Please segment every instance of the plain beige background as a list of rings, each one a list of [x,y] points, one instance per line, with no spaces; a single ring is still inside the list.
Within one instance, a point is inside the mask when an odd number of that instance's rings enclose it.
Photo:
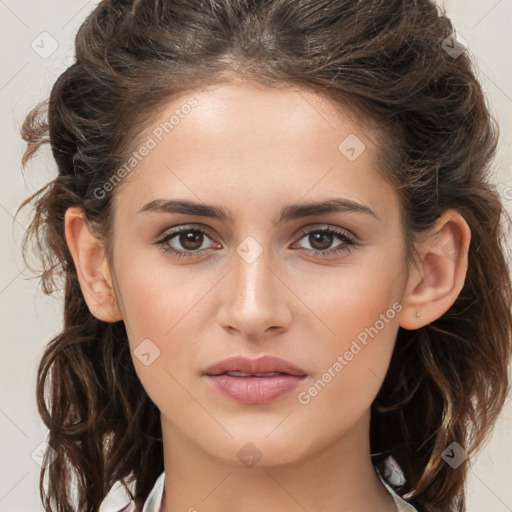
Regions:
[[[0,79],[1,172],[0,195],[0,224],[2,243],[0,274],[0,305],[2,340],[0,347],[1,381],[0,412],[1,451],[0,464],[0,512],[34,512],[43,510],[39,500],[38,487],[40,467],[36,464],[38,447],[46,438],[46,432],[38,415],[35,400],[35,375],[44,345],[59,331],[61,318],[61,301],[44,296],[22,261],[20,250],[20,240],[28,221],[23,214],[14,221],[13,214],[22,200],[54,176],[56,170],[47,148],[33,161],[23,179],[20,163],[24,145],[18,132],[29,108],[47,96],[56,77],[72,60],[74,34],[98,1],[70,0],[0,0],[0,46],[3,52]],[[512,0],[445,0],[445,6],[459,34],[465,40],[479,67],[479,75],[501,126],[502,138],[496,165],[496,183],[510,212],[512,208],[511,134],[512,114]],[[512,512],[512,435],[512,406],[510,400],[502,414],[493,436],[472,469],[468,489],[468,512]],[[115,502],[122,503],[114,496],[110,506],[104,505],[104,512],[115,510]]]

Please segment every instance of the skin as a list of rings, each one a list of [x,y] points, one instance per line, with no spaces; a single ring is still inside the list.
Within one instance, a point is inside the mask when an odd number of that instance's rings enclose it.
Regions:
[[[309,89],[272,89],[233,80],[174,99],[141,137],[141,141],[193,95],[198,103],[115,189],[112,260],[108,263],[102,243],[91,234],[78,207],[66,212],[66,237],[78,271],[79,281],[92,314],[105,321],[125,320],[132,352],[147,338],[161,353],[146,367],[135,355],[132,360],[143,386],[161,412],[166,479],[163,511],[192,510],[214,512],[395,511],[394,501],[375,473],[369,454],[370,407],[386,375],[399,326],[413,330],[438,318],[453,304],[464,283],[470,234],[467,224],[457,212],[448,210],[419,242],[416,265],[406,264],[398,194],[380,173],[372,129]],[[275,355],[302,367],[309,375],[299,389],[269,404],[251,405],[236,402],[216,392],[200,373],[208,366],[236,353],[255,358],[265,354]],[[305,405],[298,400],[299,393],[307,391],[366,328],[373,326],[395,303],[400,309],[338,374]],[[328,213],[275,223],[284,205],[333,198],[345,198],[371,208],[376,216],[354,212]],[[224,207],[233,213],[229,220],[165,212],[138,212],[151,200],[179,198]],[[176,236],[170,244],[178,250],[202,251],[201,255],[183,259],[164,252],[156,242],[163,233],[179,226],[204,229],[207,234],[192,244]],[[349,134],[355,134],[367,148],[352,162],[337,147]],[[235,250],[250,235],[264,251],[250,264]],[[308,234],[327,227],[354,234],[357,244],[351,247],[336,235],[318,240]],[[247,467],[236,454],[245,446],[244,451],[261,455],[255,466]],[[317,255],[330,249],[331,256]]]

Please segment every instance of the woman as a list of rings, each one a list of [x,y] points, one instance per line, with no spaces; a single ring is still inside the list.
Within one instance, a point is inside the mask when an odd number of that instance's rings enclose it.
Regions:
[[[34,204],[35,212],[26,240],[41,244],[45,292],[65,286],[64,330],[50,342],[40,364],[37,389],[40,413],[49,430],[48,443],[58,456],[41,472],[41,496],[48,510],[97,510],[116,481],[132,495],[127,510],[292,511],[465,511],[464,487],[470,459],[487,438],[507,396],[512,327],[510,278],[505,257],[503,207],[490,182],[489,167],[496,145],[496,132],[467,54],[458,47],[449,20],[429,1],[304,0],[116,1],[102,1],[78,31],[75,63],[58,78],[47,105],[36,106],[22,127],[27,146],[24,165],[48,137],[60,173],[52,182],[21,205]],[[75,478],[76,497],[68,489]]]

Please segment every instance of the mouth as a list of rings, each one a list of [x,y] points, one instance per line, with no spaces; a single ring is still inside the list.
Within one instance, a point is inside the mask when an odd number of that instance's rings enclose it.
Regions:
[[[234,377],[257,377],[262,378],[269,377],[273,377],[281,375],[289,375],[289,374],[281,372],[277,372],[255,373],[246,373],[239,371],[227,371],[216,375],[228,375]]]
[[[238,377],[252,377],[256,376],[271,377],[281,374],[296,376],[306,376],[307,374],[305,370],[290,362],[274,356],[265,355],[255,359],[251,359],[245,356],[240,355],[230,357],[220,361],[208,367],[202,374],[213,376],[224,374],[228,374]]]
[[[248,404],[262,404],[271,402],[283,397],[301,385],[307,376],[306,372],[297,366],[285,360],[271,356],[263,356],[257,359],[251,359],[241,356],[234,356],[219,362],[204,370],[203,375],[215,390],[229,399]]]

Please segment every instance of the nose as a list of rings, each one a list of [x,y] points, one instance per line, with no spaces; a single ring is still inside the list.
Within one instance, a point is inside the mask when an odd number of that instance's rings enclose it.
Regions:
[[[234,267],[225,278],[222,295],[222,303],[218,311],[218,323],[231,334],[237,334],[242,338],[250,340],[261,340],[272,333],[276,334],[287,329],[291,322],[292,316],[291,305],[292,293],[283,282],[276,267],[267,251],[263,251],[253,262],[247,262],[236,253],[233,258]]]

